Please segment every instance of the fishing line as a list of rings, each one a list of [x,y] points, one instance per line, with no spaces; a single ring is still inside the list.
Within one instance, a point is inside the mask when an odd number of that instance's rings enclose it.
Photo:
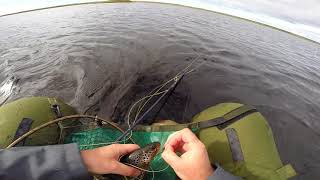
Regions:
[[[137,124],[137,119],[142,110],[149,101],[155,96],[162,94],[162,95],[158,100],[171,90],[169,89],[159,92],[160,90],[172,81],[174,81],[174,84],[171,86],[170,87],[174,86],[180,79],[186,74],[188,74],[194,71],[200,67],[204,63],[201,63],[197,66],[194,68],[190,70],[190,68],[193,64],[195,62],[198,60],[199,56],[198,57],[194,59],[191,63],[189,63],[187,67],[186,67],[175,75],[174,77],[162,84],[153,89],[149,94],[149,95],[142,98],[137,101],[133,104],[129,110],[127,117],[127,121],[129,129],[128,128],[130,135],[129,137],[132,137],[132,126],[134,126],[134,124]],[[137,113],[134,120],[131,125],[131,121],[130,123],[131,116],[131,113],[135,106],[145,99],[147,99],[142,106],[140,105]],[[150,93],[155,92],[152,94]],[[145,113],[146,114],[148,111]]]
[[[202,66],[205,62],[200,63],[199,65],[192,69],[188,71],[187,71],[191,66],[194,62],[198,60],[197,58],[191,62],[188,66],[181,71],[175,76],[166,82],[154,89],[153,91],[158,88],[160,88],[156,91],[158,91],[163,87],[172,81],[177,81],[177,80],[180,75],[181,74],[185,75],[191,73]],[[147,103],[147,101],[140,109],[137,115],[137,117],[140,113],[142,109]],[[184,71],[186,71],[185,73],[181,73]],[[148,101],[150,100],[149,98]]]
[[[185,73],[182,73],[187,70],[191,67],[193,63],[197,61],[199,57],[199,55],[190,63],[189,63],[187,67],[186,67],[175,75],[174,77],[162,84],[158,86],[153,90],[150,93],[150,94],[157,89],[158,90],[154,93],[156,93],[169,83],[172,81],[177,81],[177,78],[182,74],[189,74],[189,73],[194,71],[195,69],[195,68],[190,71],[189,71]],[[139,106],[139,110],[138,112],[135,119],[136,120],[138,115],[139,115],[142,109],[147,103],[147,102],[140,108]],[[148,100],[149,101],[151,98]]]
[[[84,147],[93,146],[108,145],[119,143],[123,143],[122,142],[124,143],[128,140],[127,139],[117,142],[110,142],[100,143],[86,144],[82,144],[78,146],[80,147]]]
[[[150,170],[144,169],[134,165],[128,163],[124,163],[124,164],[135,168],[142,171],[152,173],[152,172],[157,173],[162,172],[169,168],[169,165],[168,165],[164,168],[160,170]]]
[[[142,110],[149,101],[155,96],[165,93],[166,94],[169,90],[170,92],[170,88],[166,90],[159,92],[161,89],[171,82],[174,81],[174,85],[181,80],[183,76],[192,72],[199,68],[205,63],[201,63],[194,68],[190,70],[189,69],[193,63],[198,59],[196,58],[195,60],[191,62],[188,66],[181,71],[172,78],[169,80],[153,89],[148,95],[142,98],[141,98],[133,104],[129,110],[127,117],[127,121],[129,129],[133,126],[130,121],[131,117],[131,113],[132,111],[135,107],[138,104],[142,101],[145,100],[145,101],[142,106],[140,105],[137,112],[133,122],[134,123],[136,124],[138,116],[139,116]],[[153,170],[150,166],[151,170],[144,169],[130,164],[125,163],[125,164],[138,169],[142,171],[152,173],[152,179],[154,179],[154,173],[157,173],[165,171],[168,167],[169,169],[169,165],[168,165],[164,168],[160,170]],[[131,129],[129,138],[130,137],[132,136],[132,131]],[[162,96],[160,98],[164,96],[162,94]]]
[[[30,130],[15,140],[10,144],[6,147],[7,149],[12,147],[19,143],[20,142],[27,137],[40,130],[52,124],[55,124],[61,121],[73,119],[80,118],[87,118],[95,120],[99,120],[106,123],[110,125],[121,132],[124,133],[125,131],[121,129],[118,125],[113,122],[110,121],[96,116],[86,115],[68,115],[70,116],[66,116],[59,118],[55,119],[43,124],[36,127],[31,130]],[[133,141],[131,142],[134,142],[131,138],[129,139]]]
[[[200,66],[204,64],[204,62],[199,64],[199,65],[194,68],[190,70],[189,69],[193,64],[195,62],[199,59],[200,56],[199,55],[190,63],[189,63],[187,67],[186,67],[175,75],[175,76],[161,85],[157,86],[154,90],[150,91],[152,92],[156,90],[158,90],[153,94],[152,94],[150,98],[144,103],[142,107],[140,106],[137,114],[134,121],[138,120],[137,119],[137,118],[144,107],[151,99],[154,95],[156,93],[162,89],[165,86],[172,81],[178,82],[179,76],[188,74],[194,71],[199,68],[200,68]],[[167,89],[168,91],[170,90],[168,89]]]
[[[155,172],[152,172],[152,176],[151,180],[153,180],[155,176]],[[152,167],[149,168],[153,171]]]
[[[141,121],[142,121],[145,116],[155,107],[168,92],[168,91],[164,93],[157,99],[157,101],[153,104],[151,106],[139,119],[132,123],[131,127],[127,130],[119,137],[115,140],[118,141],[119,141],[126,136],[127,136],[128,133]],[[174,87],[176,84],[177,83],[173,84],[170,88],[170,89]]]

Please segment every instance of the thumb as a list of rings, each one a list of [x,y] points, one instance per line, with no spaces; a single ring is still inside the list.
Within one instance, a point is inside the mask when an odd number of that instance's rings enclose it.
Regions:
[[[113,144],[113,146],[112,144],[113,148],[117,150],[119,156],[125,155],[131,152],[140,148],[138,145],[134,144]]]
[[[176,154],[173,150],[173,148],[169,145],[168,144],[165,148],[165,149],[162,154],[162,158],[173,168],[175,169],[175,168],[179,163],[180,165],[181,158],[178,156]]]

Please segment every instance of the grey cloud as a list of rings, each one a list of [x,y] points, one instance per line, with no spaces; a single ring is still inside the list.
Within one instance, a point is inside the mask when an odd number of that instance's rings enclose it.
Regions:
[[[263,14],[277,18],[284,19],[291,22],[311,25],[320,27],[320,0],[306,0],[300,1],[302,0],[202,0],[203,2],[212,3],[225,6],[230,8],[234,8],[257,13]]]

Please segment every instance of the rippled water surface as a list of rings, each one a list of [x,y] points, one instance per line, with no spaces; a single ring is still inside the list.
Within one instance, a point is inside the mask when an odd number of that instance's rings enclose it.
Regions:
[[[15,88],[9,87],[11,94],[7,102],[26,96],[51,96],[60,98],[83,112],[88,109],[98,111],[101,116],[110,116],[121,121],[130,106],[154,87],[171,77],[186,66],[193,58],[200,57],[198,63],[205,63],[196,71],[185,77],[169,100],[161,114],[163,118],[175,119],[180,122],[187,121],[194,115],[205,108],[223,102],[239,102],[254,105],[266,116],[272,127],[282,160],[286,163],[291,163],[301,175],[295,179],[317,179],[320,175],[320,60],[319,45],[280,31],[242,20],[206,11],[170,5],[138,3],[101,4],[66,7],[14,15],[0,18],[0,84],[4,85],[11,82],[15,76]],[[1,96],[8,96],[7,92],[0,91]]]

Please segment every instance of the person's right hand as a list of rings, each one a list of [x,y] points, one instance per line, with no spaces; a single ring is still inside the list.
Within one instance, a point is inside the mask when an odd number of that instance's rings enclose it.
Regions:
[[[132,167],[128,166],[124,164],[119,161],[120,157],[129,153],[139,148],[139,146],[135,144],[113,144],[106,146],[97,148],[89,150],[82,150],[81,152],[81,156],[83,160],[85,166],[87,167],[88,171],[94,174],[117,174],[125,176],[138,176],[140,173],[140,171]]]
[[[210,163],[209,159],[208,154],[204,145],[192,132],[192,131],[186,128],[171,135],[168,139],[165,145],[165,148],[162,154],[163,159],[172,167],[179,178],[183,180],[190,180],[192,179],[203,180],[207,179],[210,175],[212,175],[214,171]],[[181,156],[176,155],[176,151],[177,152],[181,153]]]

